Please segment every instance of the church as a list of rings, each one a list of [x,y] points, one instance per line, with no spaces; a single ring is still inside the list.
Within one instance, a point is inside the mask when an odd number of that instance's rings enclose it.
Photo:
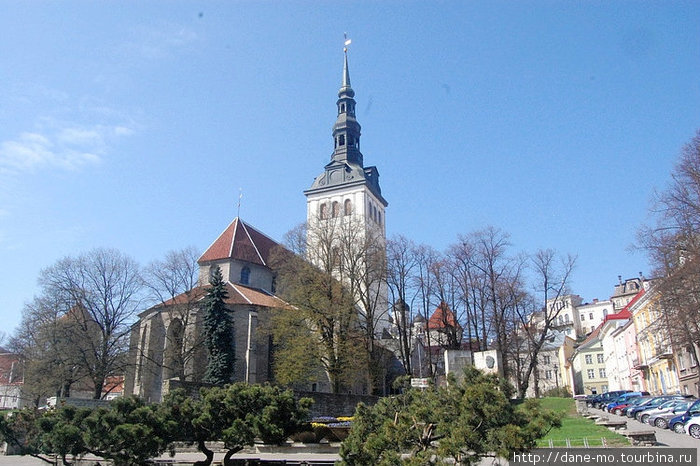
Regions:
[[[125,378],[125,394],[138,396],[150,402],[157,402],[172,388],[201,381],[207,364],[206,350],[203,345],[203,310],[201,304],[212,273],[217,267],[221,269],[228,293],[227,308],[233,318],[233,327],[236,355],[234,382],[263,383],[271,380],[272,340],[259,337],[258,331],[272,309],[285,309],[294,313],[294,308],[275,295],[276,272],[270,265],[270,256],[278,243],[237,216],[199,258],[199,283],[197,287],[140,313],[131,331],[129,354],[131,368]],[[361,127],[356,118],[355,93],[351,86],[346,46],[344,53],[342,81],[337,100],[337,118],[332,130],[333,148],[331,159],[309,189],[304,191],[307,201],[307,225],[316,225],[338,220],[357,229],[361,238],[371,235],[386,249],[385,210],[388,204],[381,193],[378,170],[375,166],[365,167],[360,149]],[[386,285],[372,285],[377,307],[384,310],[377,318],[377,331],[381,332],[388,325]],[[313,263],[314,257],[306,257]]]

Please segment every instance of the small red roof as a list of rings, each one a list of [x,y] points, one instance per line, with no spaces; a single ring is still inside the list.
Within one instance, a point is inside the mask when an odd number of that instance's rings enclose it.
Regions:
[[[211,245],[198,260],[199,264],[218,260],[231,259],[267,266],[270,252],[278,243],[236,217],[226,229]]]
[[[456,317],[454,313],[445,302],[441,302],[428,321],[427,328],[437,330],[449,327],[459,327]]]

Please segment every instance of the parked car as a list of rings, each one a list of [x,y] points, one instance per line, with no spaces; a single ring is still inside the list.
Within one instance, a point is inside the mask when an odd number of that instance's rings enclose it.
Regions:
[[[687,421],[684,426],[684,431],[696,439],[700,439],[700,414],[696,414]]]
[[[650,396],[641,396],[639,397],[633,398],[627,406],[622,407],[620,415],[625,416],[626,416],[629,410],[645,402],[651,398]]]
[[[679,401],[671,401],[672,405],[670,409],[663,410],[655,414],[651,414],[647,420],[648,423],[659,428],[665,429],[669,427],[669,421],[673,418],[686,412],[696,400],[692,399]]]
[[[662,396],[657,396],[646,402],[640,404],[632,408],[627,411],[627,416],[636,419],[641,422],[641,417],[646,410],[655,408],[660,405],[667,401],[675,399],[680,400],[684,398],[679,395],[660,395]]]
[[[597,396],[593,399],[592,406],[596,408],[602,409],[602,405],[609,403],[613,399],[621,394],[630,392],[632,390],[616,390],[618,391],[607,392]]]
[[[642,392],[628,392],[619,395],[612,400],[605,406],[605,410],[612,413],[620,414],[619,412],[615,412],[615,409],[619,406],[623,405],[627,405],[631,400],[637,397],[642,396]]]
[[[624,398],[617,402],[613,404],[609,405],[609,412],[619,415],[623,415],[624,411],[628,406],[632,406],[637,404],[642,396],[641,394],[635,392],[635,395]]]
[[[696,400],[688,409],[686,412],[676,416],[670,419],[668,424],[670,429],[677,433],[685,433],[684,426],[685,424],[692,416],[700,414],[700,400]]]

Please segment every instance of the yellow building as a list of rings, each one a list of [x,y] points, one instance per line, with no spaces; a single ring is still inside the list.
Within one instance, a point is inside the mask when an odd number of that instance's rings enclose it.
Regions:
[[[644,372],[645,389],[652,394],[667,394],[680,393],[680,387],[673,354],[671,338],[668,328],[667,318],[660,303],[658,292],[653,286],[641,294],[641,296],[630,307],[637,335],[638,359],[635,368]]]
[[[575,350],[571,358],[572,377],[575,389],[575,394],[582,394],[586,395],[603,393],[608,391],[608,380],[606,372],[604,354],[602,343],[599,337],[601,327],[599,326]]]

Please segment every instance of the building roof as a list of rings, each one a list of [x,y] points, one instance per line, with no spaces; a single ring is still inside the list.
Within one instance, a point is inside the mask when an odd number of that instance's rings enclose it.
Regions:
[[[273,308],[292,308],[289,304],[272,294],[264,290],[239,284],[234,284],[227,281],[225,284],[228,297],[225,302],[229,305],[249,305]],[[199,301],[205,297],[208,286],[198,286],[191,290],[187,293],[183,293],[156,306],[156,308],[161,306],[165,307],[178,304],[191,303]]]
[[[460,327],[458,322],[454,313],[445,302],[441,302],[429,319],[427,326],[429,330],[438,330],[450,327]]]
[[[278,243],[243,221],[237,216],[224,231],[211,245],[198,260],[199,265],[208,262],[232,259],[264,266],[268,265],[270,253],[274,247],[278,246]]]

